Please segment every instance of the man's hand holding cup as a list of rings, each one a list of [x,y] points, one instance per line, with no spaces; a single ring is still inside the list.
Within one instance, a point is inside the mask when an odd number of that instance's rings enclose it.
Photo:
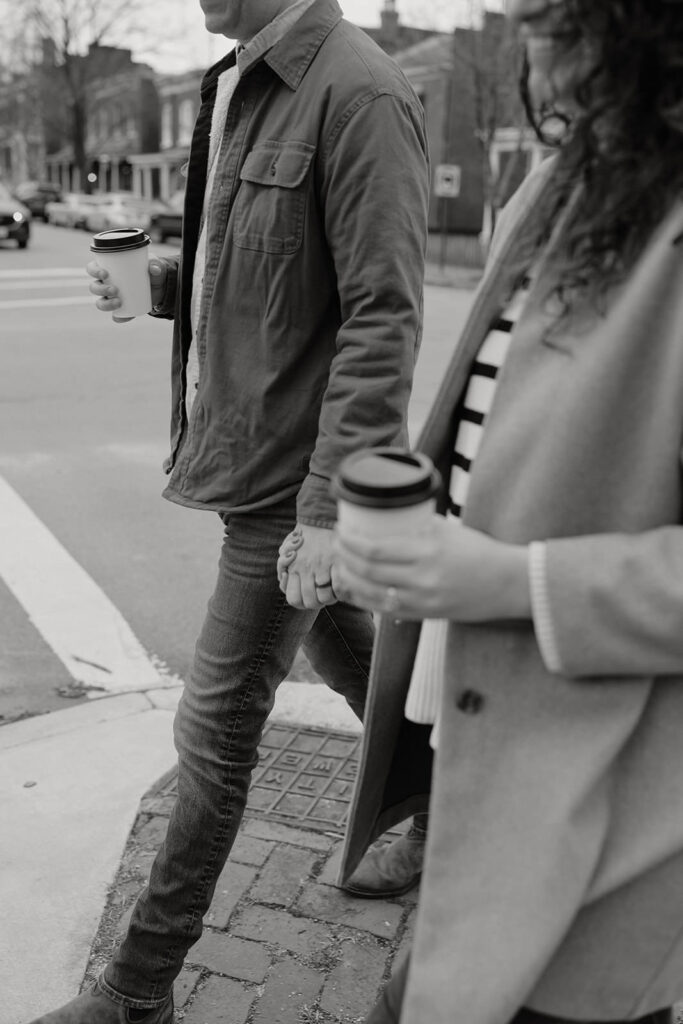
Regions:
[[[117,322],[124,322],[148,312],[162,300],[166,285],[167,269],[164,262],[157,257],[147,258],[145,250],[149,242],[148,236],[138,229],[128,229],[124,231],[105,231],[94,237],[91,249],[97,256],[85,266],[87,273],[95,279],[90,286],[90,292],[97,297],[96,307],[102,311],[112,313],[112,318]]]

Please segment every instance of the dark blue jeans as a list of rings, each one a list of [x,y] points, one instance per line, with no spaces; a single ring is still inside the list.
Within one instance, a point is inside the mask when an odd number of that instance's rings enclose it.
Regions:
[[[197,644],[192,674],[181,699],[173,730],[179,759],[178,795],[164,842],[154,862],[149,883],[136,904],[126,936],[100,978],[99,985],[115,1001],[140,1010],[162,1005],[190,947],[201,935],[203,917],[210,905],[217,880],[230,851],[241,821],[264,723],[273,705],[276,688],[288,672],[301,645],[315,669],[333,689],[343,695],[354,712],[362,719],[374,632],[371,615],[341,603],[313,612],[297,610],[288,605],[277,584],[276,565],[279,545],[295,525],[294,499],[260,511],[228,518],[216,585]]]

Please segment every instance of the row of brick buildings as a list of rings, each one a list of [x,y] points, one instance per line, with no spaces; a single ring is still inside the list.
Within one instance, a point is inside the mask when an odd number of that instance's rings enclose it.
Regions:
[[[89,181],[83,182],[72,138],[64,129],[64,99],[54,87],[56,66],[54,53],[47,44],[43,50],[41,73],[0,88],[0,177],[12,183],[27,177],[45,177],[74,192],[88,186],[97,191],[128,190],[150,197],[167,198],[182,185],[182,168],[186,161],[199,99],[199,85],[204,68],[177,74],[156,74],[150,66],[134,61],[130,50],[113,47],[94,46],[82,60],[82,73],[88,76],[89,102],[82,140]],[[431,196],[430,228],[444,233],[476,236],[490,227],[490,215],[542,153],[530,133],[520,127],[522,120],[517,98],[515,62],[502,15],[488,12],[479,28],[457,28],[454,33],[438,33],[401,24],[394,0],[385,0],[379,27],[365,29],[402,67],[424,103],[434,172],[442,165],[460,168],[460,188],[458,197]]]

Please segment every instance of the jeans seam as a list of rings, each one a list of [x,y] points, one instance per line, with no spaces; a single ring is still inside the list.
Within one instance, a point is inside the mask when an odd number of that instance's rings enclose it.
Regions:
[[[325,616],[325,619],[339,640],[347,656],[348,662],[363,680],[368,681],[368,674],[365,670],[349,645],[343,632],[337,625],[327,608],[323,608],[322,611]]]
[[[232,770],[230,766],[230,752],[235,736],[240,730],[245,707],[251,701],[253,694],[253,685],[267,655],[273,648],[275,638],[281,626],[286,606],[284,596],[282,596],[275,616],[254,660],[246,680],[243,696],[238,709],[234,716],[233,726],[221,747],[221,755],[226,763],[226,778],[223,786],[224,796],[220,813],[221,823],[207,852],[207,857],[202,877],[199,881],[192,900],[195,909],[204,899],[215,873],[214,869],[218,854],[227,833],[227,820],[232,797]],[[186,916],[185,933],[188,937],[198,918],[198,910],[190,909]],[[162,958],[164,968],[170,967],[177,948],[175,944],[168,947]]]

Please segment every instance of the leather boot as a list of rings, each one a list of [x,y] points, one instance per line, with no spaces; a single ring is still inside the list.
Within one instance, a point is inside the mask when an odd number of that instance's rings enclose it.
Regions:
[[[96,983],[92,988],[82,993],[65,1005],[34,1020],[29,1024],[131,1024],[128,1008],[113,1001],[102,992]],[[173,999],[171,993],[163,1005],[149,1011],[143,1019],[143,1024],[173,1024]]]
[[[368,898],[386,898],[403,894],[418,884],[421,875],[426,839],[426,830],[412,825],[408,832],[390,843],[371,847],[346,883],[342,886],[343,890],[353,895]]]

